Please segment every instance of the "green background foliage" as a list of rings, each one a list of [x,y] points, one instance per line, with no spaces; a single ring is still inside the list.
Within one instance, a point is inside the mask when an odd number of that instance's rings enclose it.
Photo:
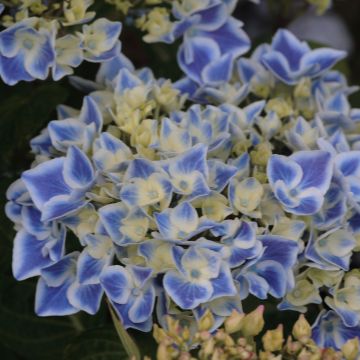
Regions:
[[[10,183],[19,177],[21,172],[29,168],[32,158],[29,147],[29,140],[40,132],[48,122],[56,118],[56,105],[63,103],[77,107],[81,105],[83,95],[71,87],[67,78],[55,84],[51,81],[27,83],[22,83],[12,88],[0,82],[0,272],[0,358],[6,360],[118,360],[127,358],[125,351],[120,343],[105,302],[97,316],[90,316],[83,313],[68,317],[57,317],[39,318],[34,313],[34,298],[36,279],[18,282],[13,279],[11,271],[11,259],[12,245],[15,232],[10,221],[6,218],[3,210],[5,203],[5,192]],[[156,75],[178,80],[180,73],[176,63],[176,45],[169,46],[161,44],[148,45],[141,42],[141,34],[130,26],[125,26],[121,37],[125,54],[134,62],[137,67],[148,66],[153,69]],[[358,16],[360,12],[360,1],[335,1],[335,11],[345,19],[353,36],[356,47],[351,57],[343,64],[350,75],[350,81],[354,84],[360,84],[360,32],[358,24]],[[284,13],[282,6],[274,9],[270,20],[263,23],[259,20],[258,26],[265,26],[268,37],[255,39],[255,43],[270,39],[272,33],[279,27],[285,26],[295,14]],[[298,315],[287,312],[280,313],[276,311],[276,303],[270,301],[266,307],[267,328],[273,328],[280,322],[285,322],[285,328],[290,328]],[[155,345],[150,334],[142,334],[131,332],[144,355],[154,356]],[[76,75],[91,79],[95,77],[97,65],[86,63],[76,70]],[[104,5],[102,1],[98,1],[97,5],[101,15],[114,19],[120,19],[122,15]],[[239,7],[236,11],[245,23],[252,14],[253,5],[248,4]],[[244,306],[246,311],[253,310],[259,303],[254,299],[250,299]],[[360,96],[355,94],[352,105],[360,107]],[[314,313],[309,311],[309,320],[314,320]]]

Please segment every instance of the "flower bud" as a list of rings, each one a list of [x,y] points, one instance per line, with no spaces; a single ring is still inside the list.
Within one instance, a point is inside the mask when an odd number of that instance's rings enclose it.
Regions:
[[[199,318],[198,325],[198,330],[201,331],[207,331],[211,329],[213,327],[214,323],[214,318],[212,314],[208,309],[200,319]]]
[[[259,334],[262,330],[264,326],[264,318],[263,320],[264,307],[265,306],[261,305],[259,307],[245,316],[243,320],[243,324],[241,330],[244,336],[247,337],[255,336]]]
[[[295,338],[298,340],[310,338],[311,334],[311,328],[309,324],[305,318],[303,314],[301,314],[299,318],[295,324],[293,328],[292,332]]]
[[[262,339],[264,347],[265,350],[271,352],[281,350],[283,342],[284,342],[283,333],[283,326],[279,325],[276,329],[267,331],[265,335],[264,335]]]
[[[242,319],[243,321],[245,315],[240,313],[235,310],[234,309],[230,316],[225,321],[224,325],[226,333],[231,334],[240,331],[242,326]]]
[[[353,339],[349,340],[343,345],[341,349],[344,356],[346,360],[356,360],[358,355],[360,352],[360,346],[358,337]]]

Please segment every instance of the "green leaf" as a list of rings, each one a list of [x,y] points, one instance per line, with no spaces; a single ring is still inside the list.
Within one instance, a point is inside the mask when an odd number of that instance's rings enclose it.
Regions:
[[[121,344],[115,331],[111,327],[107,328],[102,328],[89,330],[76,337],[65,349],[63,360],[118,360],[127,359],[128,357],[125,350]]]
[[[0,166],[7,171],[16,169],[21,170],[27,167],[30,157],[27,158],[24,154],[29,154],[29,141],[32,137],[36,136],[51,118],[52,113],[55,117],[56,106],[65,101],[68,93],[66,89],[59,84],[55,83],[42,83],[38,86],[31,84],[23,83],[14,88],[10,88],[6,86],[0,86]]]
[[[75,329],[70,317],[55,317],[39,318],[34,312],[34,298],[35,288],[31,282],[17,283],[13,279],[2,276],[0,279],[1,286],[0,291],[0,338],[3,344],[26,359],[47,360],[54,360],[61,359],[64,348],[78,332]]]
[[[109,307],[112,319],[117,333],[126,351],[130,358],[133,358],[137,360],[140,360],[141,358],[140,352],[135,342],[134,341],[125,329],[116,315],[114,310],[113,309],[109,303]]]

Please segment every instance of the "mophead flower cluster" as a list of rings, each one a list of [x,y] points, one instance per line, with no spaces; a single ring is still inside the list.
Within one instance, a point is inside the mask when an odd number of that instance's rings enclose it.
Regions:
[[[120,51],[113,59],[102,64],[94,82],[74,79],[89,92],[80,110],[59,105],[58,116],[30,144],[36,160],[8,190],[7,214],[17,229],[13,255],[13,274],[19,280],[39,276],[34,307],[40,316],[73,314],[81,310],[95,314],[105,293],[125,326],[149,332],[154,319],[165,326],[165,315],[197,321],[208,311],[213,315],[215,329],[235,310],[241,313],[243,301],[251,295],[265,301],[269,296],[279,299],[279,309],[305,312],[309,304],[323,304],[332,310],[320,314],[312,334],[319,346],[339,348],[348,340],[360,335],[360,271],[352,265],[353,254],[360,249],[360,110],[351,108],[347,97],[355,90],[333,66],[345,57],[345,52],[326,48],[313,49],[286,30],[278,30],[270,44],[259,45],[250,56],[243,57],[251,45],[239,22],[230,15],[237,1],[174,1],[170,14],[177,20],[170,21],[169,9],[156,6],[138,21],[147,33],[146,40],[170,42],[182,38],[177,58],[185,77],[174,83],[165,79],[156,79],[149,68],[137,70]],[[11,34],[7,50],[22,64],[24,47],[14,45]],[[16,24],[0,34],[17,33]],[[110,31],[112,40],[119,31]]]
[[[46,80],[50,73],[55,81],[73,73],[73,69],[79,66],[84,60],[92,62],[104,62],[114,57],[120,48],[119,36],[121,31],[121,23],[102,18],[93,21],[96,13],[87,9],[94,3],[94,0],[49,1],[43,0],[10,0],[4,5],[0,4],[1,24],[7,29],[0,31],[0,76],[7,85],[14,85],[20,81],[32,81],[36,79]]]

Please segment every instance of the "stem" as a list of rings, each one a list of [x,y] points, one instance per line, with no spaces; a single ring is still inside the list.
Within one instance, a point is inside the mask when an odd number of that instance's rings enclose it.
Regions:
[[[76,331],[79,333],[83,332],[85,329],[83,325],[78,316],[79,315],[70,315],[69,318]]]
[[[107,300],[108,305],[110,312],[112,320],[118,335],[128,355],[131,360],[141,360],[141,355],[139,350],[136,344],[122,325],[120,320],[118,318],[109,301]]]

